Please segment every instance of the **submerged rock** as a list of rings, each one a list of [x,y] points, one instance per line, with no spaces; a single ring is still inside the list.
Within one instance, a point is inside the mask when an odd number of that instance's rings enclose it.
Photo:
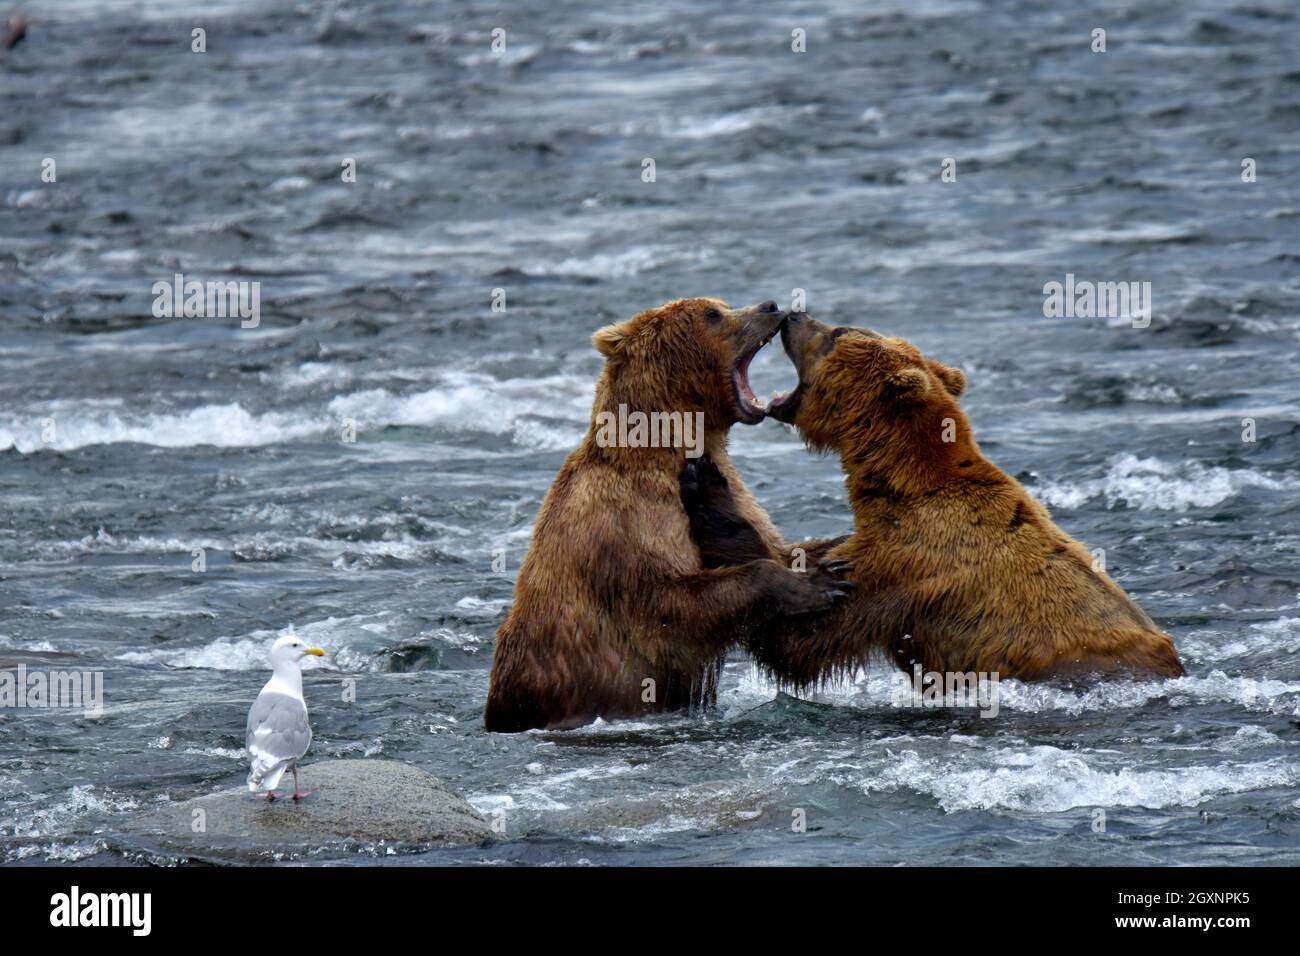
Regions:
[[[335,843],[404,845],[416,849],[425,847],[481,844],[493,838],[489,824],[459,795],[436,777],[420,769],[397,761],[361,759],[324,761],[300,767],[303,786],[312,795],[297,804],[288,796],[292,790],[281,790],[282,796],[271,803],[241,787],[174,803],[142,813],[129,829],[169,850],[199,855],[250,857],[310,851]]]

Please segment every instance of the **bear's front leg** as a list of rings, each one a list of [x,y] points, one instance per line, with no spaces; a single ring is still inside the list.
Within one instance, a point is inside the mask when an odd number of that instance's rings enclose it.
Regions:
[[[833,538],[813,539],[788,546],[789,558],[792,567],[796,567],[802,558],[803,567],[815,566],[827,559],[829,552],[850,539],[851,535],[846,534]]]
[[[689,522],[692,537],[700,553],[701,563],[704,568],[734,567],[749,562],[773,557],[771,550],[753,525],[739,513],[726,478],[707,455],[697,460],[687,460],[679,478],[681,500]]]
[[[648,609],[655,624],[646,635],[646,641],[654,647],[653,660],[681,667],[713,660],[744,634],[746,628],[757,623],[818,613],[831,608],[853,590],[853,584],[842,577],[848,567],[830,563],[819,567],[817,573],[798,573],[769,558],[732,567],[708,569],[682,577],[661,579],[645,596],[654,606]]]
[[[748,561],[772,557],[768,546],[756,529],[739,513],[726,478],[708,455],[696,460],[687,460],[679,478],[681,499],[690,525],[692,537],[700,552],[702,566],[708,568],[737,566]],[[824,562],[829,551],[849,539],[849,534],[834,538],[811,540],[787,547],[786,563],[793,570],[817,569]]]

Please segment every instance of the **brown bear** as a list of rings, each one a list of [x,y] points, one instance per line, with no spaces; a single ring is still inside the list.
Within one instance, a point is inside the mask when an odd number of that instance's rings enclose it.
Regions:
[[[1184,672],[1172,641],[1018,483],[983,457],[957,400],[967,384],[963,372],[925,358],[912,344],[864,329],[832,327],[793,313],[782,328],[782,342],[798,372],[798,385],[790,394],[773,398],[768,414],[796,426],[810,448],[839,454],[854,517],[854,532],[829,550],[830,557],[850,561],[856,591],[824,614],[752,629],[746,643],[759,662],[784,684],[803,689],[857,669],[874,653],[883,652],[908,674],[981,672],[1021,680],[1099,676],[1177,677]],[[702,538],[740,518],[727,495],[730,475],[711,472],[703,461],[683,489],[693,533]],[[753,541],[731,528],[722,539],[732,545],[732,561],[747,560]]]
[[[756,423],[765,416],[748,383],[749,361],[778,331],[786,317],[773,302],[735,310],[716,298],[677,300],[596,332],[592,340],[606,362],[596,388],[590,429],[579,447],[568,456],[541,507],[517,580],[513,607],[498,632],[484,717],[488,731],[513,732],[534,728],[571,728],[601,718],[618,718],[714,703],[717,673],[724,654],[751,620],[823,611],[851,587],[840,580],[844,567],[829,561],[802,574],[785,566],[786,547],[771,521],[746,490],[727,455],[728,431],[734,422]],[[728,567],[710,567],[693,541],[679,490],[686,464],[706,452],[730,487],[734,512],[758,545],[754,559]],[[815,556],[824,543],[811,542],[806,546]]]

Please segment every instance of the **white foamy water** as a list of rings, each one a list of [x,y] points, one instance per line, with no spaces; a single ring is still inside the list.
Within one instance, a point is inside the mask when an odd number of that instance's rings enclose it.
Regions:
[[[1178,638],[1177,645],[1182,653],[1202,662],[1229,663],[1245,658],[1263,655],[1278,656],[1300,652],[1300,618],[1282,617],[1274,620],[1253,623],[1243,630],[1238,629],[1226,635],[1209,632],[1199,632]]]
[[[1287,714],[1300,713],[1300,683],[1271,679],[1229,675],[1220,670],[1215,670],[1204,676],[1190,676],[1160,681],[1120,682],[1101,683],[1082,691],[1045,684],[1027,684],[1016,681],[1004,681],[999,684],[1000,705],[1008,710],[1034,713],[1059,712],[1069,715],[1089,713],[1108,713],[1127,708],[1138,708],[1154,700],[1167,699],[1172,707],[1180,707],[1219,702],[1237,705],[1247,711]]]
[[[519,781],[507,792],[468,794],[465,799],[488,816],[497,811],[562,811],[580,801],[592,783],[637,773],[638,769],[621,760],[609,760],[578,769],[546,774],[538,770],[530,772],[530,776]]]
[[[202,548],[210,552],[229,553],[246,560],[264,561],[293,556],[315,556],[326,559],[335,567],[341,569],[372,566],[391,560],[400,561],[422,560],[442,552],[438,541],[419,540],[408,533],[385,530],[381,540],[346,540],[335,537],[317,537],[271,531],[242,534],[232,538],[220,538],[201,535],[186,539],[145,536],[119,538],[101,528],[95,533],[76,540],[40,544],[35,550],[41,555],[56,558],[86,554],[135,555],[151,558],[161,556],[179,556],[176,567],[189,566],[193,549]],[[296,530],[299,525],[288,519],[277,523]]]
[[[1160,680],[1099,682],[1083,689],[1047,683],[1027,683],[1016,680],[1001,680],[997,685],[999,712],[1066,715],[1111,714],[1143,707],[1154,701],[1167,700],[1170,706],[1180,708],[1213,703],[1235,704],[1247,712],[1300,715],[1300,682],[1228,674],[1216,669],[1207,674]],[[869,710],[894,710],[895,670],[875,661],[853,679],[840,679],[805,695],[809,700],[834,706],[846,706]],[[738,667],[738,680],[719,695],[730,716],[771,700],[779,688],[753,664]],[[1258,626],[1266,634],[1270,625]],[[997,717],[988,720],[995,727]]]
[[[133,798],[119,796],[111,791],[99,789],[92,783],[72,787],[61,796],[46,802],[14,807],[8,817],[0,821],[0,834],[19,836],[40,836],[66,832],[71,822],[89,813],[109,813],[136,809],[139,803]]]
[[[426,426],[435,424],[456,430],[477,431],[492,434],[510,434],[515,430],[515,421],[526,415],[566,418],[575,421],[584,421],[589,415],[593,385],[566,375],[541,378],[500,380],[475,372],[448,372],[438,387],[398,396],[385,389],[371,389],[332,399],[328,407],[331,415],[356,419],[360,427],[390,425]]]
[[[996,751],[945,749],[941,759],[912,750],[895,751],[877,771],[857,777],[835,770],[847,785],[853,783],[867,791],[909,789],[932,796],[945,811],[1004,810],[1055,813],[1083,807],[1138,807],[1152,809],[1196,806],[1216,797],[1274,787],[1293,787],[1300,783],[1300,765],[1283,759],[1184,766],[1174,769],[1139,769],[1131,765],[1128,758],[1114,754],[1065,750],[1048,745]]]
[[[366,624],[388,615],[388,611],[379,614],[340,618],[331,617],[284,631],[259,630],[240,637],[220,638],[205,645],[179,648],[160,648],[143,651],[129,651],[117,655],[116,659],[138,664],[156,663],[175,668],[197,668],[217,670],[260,670],[269,668],[268,657],[274,641],[285,634],[295,633],[309,644],[326,650],[326,658],[307,657],[300,664],[304,671],[318,669],[336,669],[330,659],[349,637],[353,637]]]
[[[1035,495],[1050,506],[1076,508],[1093,499],[1101,498],[1109,505],[1119,504],[1145,511],[1179,511],[1217,505],[1235,496],[1247,488],[1261,488],[1273,491],[1293,491],[1300,487],[1300,482],[1293,478],[1283,479],[1274,478],[1255,470],[1208,466],[1189,461],[1174,463],[1155,458],[1140,458],[1131,454],[1123,454],[1112,459],[1105,475],[1097,479],[1043,481],[1032,489]]]
[[[660,264],[660,260],[655,251],[648,248],[640,247],[617,253],[601,253],[585,258],[569,257],[554,263],[538,263],[528,271],[543,275],[593,276],[604,278],[625,278],[649,270]]]
[[[8,426],[0,426],[0,452],[12,448],[26,455],[44,449],[67,451],[94,445],[136,443],[166,448],[213,447],[256,447],[310,438],[338,437],[345,420],[355,421],[359,432],[391,426],[439,427],[450,431],[510,435],[520,447],[558,450],[573,446],[580,438],[590,411],[593,383],[570,375],[499,380],[480,372],[450,371],[440,377],[438,386],[402,395],[379,387],[337,396],[324,405],[292,411],[251,412],[239,403],[209,404],[181,412],[132,412],[119,405],[106,409],[101,404],[67,403],[54,410],[35,408],[24,414],[10,414]],[[331,366],[310,363],[285,381],[287,387],[305,393],[313,385],[347,380],[347,374]],[[549,423],[556,418],[571,424],[563,426]]]
[[[238,403],[202,406],[184,412],[131,414],[87,408],[83,410],[72,409],[52,415],[35,412],[21,421],[11,421],[9,427],[0,427],[0,451],[13,448],[25,455],[45,448],[66,451],[89,446],[132,442],[160,447],[175,448],[208,445],[218,447],[257,446],[292,440],[323,432],[328,424],[323,420],[314,420],[294,413],[272,412],[253,414]],[[48,440],[43,419],[53,421],[52,440]]]

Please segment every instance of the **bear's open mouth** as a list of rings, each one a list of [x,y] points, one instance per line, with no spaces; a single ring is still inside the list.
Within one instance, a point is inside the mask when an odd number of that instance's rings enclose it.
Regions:
[[[793,424],[802,398],[802,382],[794,388],[784,393],[774,393],[767,407],[767,414],[779,421],[789,424]]]
[[[753,423],[759,421],[767,414],[768,408],[754,393],[748,377],[748,373],[750,364],[759,351],[771,341],[779,331],[779,327],[760,340],[756,345],[741,356],[732,372],[732,379],[738,407],[743,421]],[[788,394],[773,394],[773,403],[783,400]]]

